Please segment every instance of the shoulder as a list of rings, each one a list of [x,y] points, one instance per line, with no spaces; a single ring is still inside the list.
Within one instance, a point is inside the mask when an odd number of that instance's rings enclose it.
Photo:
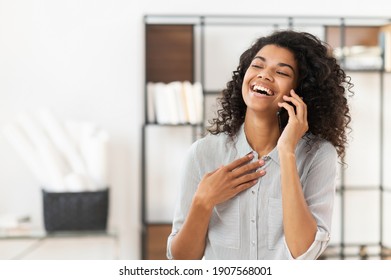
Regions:
[[[194,151],[201,152],[211,152],[215,151],[215,152],[223,149],[227,149],[230,145],[230,141],[229,136],[223,133],[222,133],[215,135],[208,133],[208,134],[201,138],[197,140],[192,144],[192,148]]]
[[[338,164],[338,157],[336,148],[328,141],[312,135],[306,135],[300,142],[296,151],[297,168],[298,168],[300,174],[307,175],[311,173],[316,177],[326,174],[331,178],[335,176]]]
[[[209,133],[201,138],[195,141],[191,146],[188,153],[188,159],[198,163],[198,165],[204,166],[213,167],[219,162],[223,162],[222,160],[230,151],[235,144],[228,135],[222,133],[215,135]]]
[[[299,145],[298,151],[300,155],[306,158],[321,159],[325,159],[333,161],[336,161],[338,157],[337,151],[334,145],[330,142],[324,139],[315,136],[311,134],[306,134],[302,139]]]

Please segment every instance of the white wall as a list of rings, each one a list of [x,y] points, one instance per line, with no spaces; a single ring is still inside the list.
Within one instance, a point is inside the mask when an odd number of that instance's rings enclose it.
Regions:
[[[354,3],[347,1],[322,1],[321,7],[312,1],[279,1],[277,5],[269,1],[230,1],[226,0],[210,1],[205,5],[199,0],[184,1],[178,0],[165,1],[155,0],[132,1],[124,0],[78,0],[58,1],[0,0],[0,126],[12,122],[21,111],[50,107],[63,119],[93,121],[109,131],[112,140],[111,169],[112,196],[110,225],[119,229],[121,240],[121,257],[125,259],[139,259],[140,237],[140,146],[143,111],[144,52],[143,14],[243,14],[296,15],[391,16],[391,8],[382,1]],[[0,213],[30,213],[36,226],[42,226],[40,193],[38,182],[2,136],[0,137]]]

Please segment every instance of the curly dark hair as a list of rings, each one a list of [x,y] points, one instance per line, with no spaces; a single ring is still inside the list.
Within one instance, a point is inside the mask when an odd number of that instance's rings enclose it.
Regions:
[[[351,118],[346,96],[346,92],[353,93],[350,89],[354,86],[349,78],[333,56],[329,45],[310,33],[289,30],[276,31],[269,36],[259,38],[255,43],[240,56],[239,66],[233,72],[232,79],[226,85],[222,92],[222,97],[218,98],[220,108],[217,112],[217,117],[211,120],[207,131],[213,134],[226,133],[233,139],[244,121],[247,108],[242,96],[242,85],[244,76],[251,62],[259,50],[267,45],[274,45],[288,49],[294,54],[299,70],[298,82],[296,90],[307,105],[308,115],[309,132],[316,136],[329,141],[335,146],[338,154],[342,159],[345,154],[345,147],[347,143],[347,131]]]

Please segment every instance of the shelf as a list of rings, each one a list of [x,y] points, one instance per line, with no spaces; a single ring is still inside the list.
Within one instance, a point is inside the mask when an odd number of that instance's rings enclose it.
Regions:
[[[237,54],[246,49],[256,36],[281,28],[300,29],[314,34],[334,48],[344,49],[359,46],[374,48],[382,46],[379,37],[382,26],[391,22],[391,18],[371,17],[298,16],[224,15],[203,15],[145,15],[146,47],[146,84],[149,82],[198,81],[202,83],[204,96],[211,100],[221,94],[221,90],[229,79],[229,72],[237,66]],[[353,246],[368,246],[372,244],[350,244],[346,238],[349,233],[346,229],[347,224],[357,227],[366,217],[371,225],[375,225],[375,234],[379,241],[378,246],[388,250],[384,245],[386,229],[382,228],[382,223],[385,219],[385,194],[390,193],[391,189],[384,188],[384,138],[385,118],[384,114],[386,83],[384,78],[390,73],[381,68],[359,63],[360,67],[349,67],[357,64],[348,64],[347,56],[344,52],[339,61],[348,75],[362,77],[370,79],[357,79],[357,87],[361,93],[354,93],[361,104],[354,121],[367,122],[369,129],[362,131],[358,129],[354,131],[359,134],[355,143],[367,137],[373,145],[369,152],[367,141],[363,147],[354,143],[349,147],[358,154],[357,149],[362,154],[370,153],[367,158],[360,160],[350,159],[351,169],[363,176],[368,174],[356,170],[366,170],[361,163],[366,160],[377,170],[369,174],[365,180],[355,180],[355,175],[343,170],[337,190],[336,208],[338,212],[335,229],[341,240],[341,248]],[[143,248],[142,253],[143,258],[165,258],[166,242],[171,227],[169,223],[148,222],[151,204],[147,181],[150,172],[146,157],[154,145],[149,143],[149,149],[147,145],[148,139],[155,139],[155,143],[160,144],[165,141],[155,135],[151,137],[147,132],[149,126],[169,130],[174,127],[191,127],[203,130],[202,124],[168,124],[148,123],[146,116],[143,128],[143,138],[142,161],[143,177],[141,185],[142,195]],[[367,211],[363,207],[360,211],[366,213],[353,222],[345,213],[354,213],[351,207],[370,198],[374,206]],[[360,258],[360,254],[348,253],[333,254],[334,249],[331,245],[324,258]],[[369,258],[391,257],[389,253],[385,254],[380,252],[367,254]],[[177,137],[188,141],[187,135]],[[163,190],[159,189],[159,196],[164,196]],[[370,83],[369,90],[363,87]],[[204,112],[206,121],[208,112]],[[331,249],[331,255],[326,255]],[[161,165],[167,164],[162,161]],[[174,145],[178,144],[173,140]]]
[[[114,231],[104,231],[98,230],[94,231],[90,230],[86,231],[63,231],[49,232],[42,230],[35,230],[23,229],[25,230],[9,231],[0,231],[0,239],[8,240],[13,239],[40,239],[50,237],[50,238],[63,237],[74,237],[95,236],[99,236],[116,237],[117,233]]]
[[[0,235],[0,248],[5,251],[0,256],[1,259],[55,259],[119,259],[119,251],[118,238],[116,232],[98,231],[73,231],[48,233],[41,230],[17,232]]]

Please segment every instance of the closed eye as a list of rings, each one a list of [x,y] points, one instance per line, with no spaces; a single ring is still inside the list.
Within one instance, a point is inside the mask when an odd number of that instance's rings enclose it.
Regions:
[[[290,75],[284,72],[278,71],[277,70],[277,74],[289,77]]]
[[[262,69],[263,67],[259,65],[254,64],[250,65],[255,68]]]

